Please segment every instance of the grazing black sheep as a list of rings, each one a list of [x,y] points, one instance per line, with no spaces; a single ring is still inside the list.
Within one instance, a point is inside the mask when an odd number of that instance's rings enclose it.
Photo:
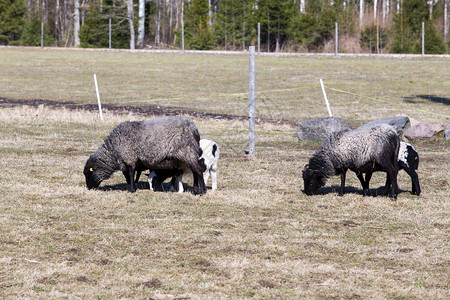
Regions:
[[[102,181],[108,179],[114,172],[119,170],[123,172],[130,186],[128,191],[135,192],[136,188],[134,175],[137,169],[139,173],[146,168],[154,170],[163,169],[180,169],[180,166],[187,165],[194,175],[194,185],[200,186],[196,192],[203,195],[206,191],[203,176],[203,170],[199,162],[202,152],[199,144],[200,138],[199,132],[193,123],[178,117],[162,117],[139,122],[123,122],[114,129],[95,153],[91,155],[86,163],[84,170],[87,187],[90,189],[98,187]]]
[[[397,160],[400,142],[397,132],[392,126],[386,125],[373,125],[375,126],[363,127],[352,130],[346,130],[334,133],[324,140],[323,145],[313,155],[303,170],[304,190],[306,194],[311,195],[322,186],[324,186],[328,178],[335,175],[341,175],[341,187],[338,195],[343,195],[345,191],[345,178],[348,168],[356,173],[366,173],[371,172],[375,169],[384,169],[387,173],[388,182],[392,184],[389,192],[389,185],[384,192],[393,198],[397,198],[397,175],[398,171]]]
[[[400,170],[404,169],[411,178],[412,185],[412,189],[411,194],[419,196],[421,192],[418,175],[416,171],[418,168],[419,162],[419,158],[418,153],[414,147],[410,143],[401,142],[399,151],[398,156],[398,169]],[[358,178],[362,184],[365,196],[368,192],[369,188],[369,183],[373,172],[367,172],[364,179],[361,173],[357,174]],[[381,168],[382,169],[375,169],[372,171],[387,171]],[[386,182],[386,186],[390,184],[389,182]]]

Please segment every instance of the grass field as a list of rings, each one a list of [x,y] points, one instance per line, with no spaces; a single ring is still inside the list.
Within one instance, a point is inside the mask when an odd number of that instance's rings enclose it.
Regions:
[[[264,121],[257,124],[257,149],[254,158],[244,155],[247,121],[185,117],[195,122],[202,136],[216,140],[221,147],[218,190],[200,197],[188,194],[150,192],[141,179],[137,193],[128,193],[124,178],[119,172],[101,185],[99,190],[87,190],[82,171],[87,158],[118,123],[125,120],[140,120],[149,116],[105,114],[105,122],[100,121],[96,112],[66,110],[62,107],[24,107],[0,108],[0,183],[0,298],[57,299],[63,298],[76,299],[154,298],[159,299],[251,298],[424,299],[449,299],[449,145],[440,134],[432,139],[411,141],[418,149],[421,161],[418,172],[423,193],[418,197],[410,195],[411,184],[406,172],[399,172],[400,193],[397,201],[377,196],[385,178],[382,173],[375,173],[371,182],[373,196],[363,198],[356,175],[348,174],[347,195],[337,197],[338,178],[333,178],[314,197],[302,194],[301,170],[318,144],[298,143],[291,125]],[[29,78],[31,91],[17,90],[10,80],[6,91],[2,77],[0,97],[28,99],[38,98],[56,100],[42,87],[40,97],[33,94],[34,82]],[[416,108],[448,115],[448,104],[423,101]],[[365,122],[363,110],[349,106],[344,117],[354,124]],[[293,58],[268,58],[267,67],[293,66]],[[419,111],[414,117],[424,121],[448,122],[448,118]],[[192,65],[205,61],[214,66],[227,58],[194,55]],[[42,52],[27,50],[27,55],[41,57]],[[176,68],[166,59],[160,68]],[[8,63],[1,48],[0,59],[2,66]],[[387,105],[385,114],[394,115],[395,109]],[[449,95],[447,86],[435,93]],[[192,186],[192,179],[188,176],[185,183]],[[64,55],[53,59],[64,61]],[[98,54],[84,53],[85,57]]]
[[[129,105],[143,105],[154,104],[222,114],[246,115],[248,103],[248,55],[201,55],[189,54],[113,52],[103,51],[69,51],[14,48],[0,48],[0,92],[2,97],[24,99],[43,99],[59,101],[76,101],[80,103],[96,103],[93,74],[97,75],[102,102]],[[256,58],[256,74],[257,112],[259,116],[290,119],[297,119],[327,116],[319,81],[323,79],[334,115],[351,120],[358,119],[363,120],[380,118],[386,115],[403,113],[419,119],[430,118],[448,118],[450,114],[449,106],[450,76],[450,57],[409,59],[353,57],[293,57],[261,56]]]

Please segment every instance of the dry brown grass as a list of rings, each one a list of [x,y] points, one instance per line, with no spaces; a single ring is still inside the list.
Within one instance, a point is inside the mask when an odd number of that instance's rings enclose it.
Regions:
[[[208,298],[341,298],[357,299],[374,298],[447,299],[449,294],[449,176],[448,144],[441,138],[432,140],[432,151],[419,143],[421,162],[419,172],[423,193],[420,197],[409,195],[410,180],[404,172],[400,174],[399,185],[404,190],[395,202],[383,197],[362,197],[357,177],[349,174],[349,193],[339,198],[332,189],[338,187],[338,178],[333,178],[318,195],[307,197],[302,192],[301,171],[315,145],[297,144],[292,128],[287,125],[261,124],[257,127],[257,145],[264,145],[253,158],[244,156],[247,122],[191,119],[196,123],[203,137],[212,138],[223,146],[219,168],[219,190],[200,197],[185,193],[155,193],[143,188],[133,194],[127,193],[124,178],[118,173],[102,184],[99,191],[86,190],[82,169],[87,158],[117,123],[142,117],[105,114],[106,120],[102,123],[94,113],[57,110],[37,108],[0,109],[1,195],[0,210],[0,298],[22,298],[37,299],[60,298],[108,299],[121,298],[203,299]],[[372,182],[373,192],[384,183],[384,175],[376,173]]]

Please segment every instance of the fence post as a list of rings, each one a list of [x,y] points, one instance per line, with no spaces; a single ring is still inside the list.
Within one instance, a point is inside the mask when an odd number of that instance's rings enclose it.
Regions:
[[[44,35],[44,24],[45,23],[41,22],[41,48],[45,47],[44,46],[44,37],[43,39]]]
[[[260,22],[258,22],[258,55],[260,55]]]
[[[181,21],[182,31],[182,51],[184,54],[185,49],[184,40],[184,21],[182,17]]]
[[[250,46],[249,49],[249,143],[248,154],[252,156],[255,152],[255,46]]]
[[[94,80],[96,91],[97,98],[98,102],[98,106],[99,110],[100,119],[103,121],[102,109],[101,104],[99,92],[98,87],[96,74],[94,74]]]
[[[332,117],[332,113],[330,107],[327,97],[324,86],[322,78],[320,78],[320,83],[323,94],[325,101],[328,112],[330,117]]]
[[[424,56],[425,52],[425,37],[424,26],[424,22],[422,22],[422,56]]]
[[[335,57],[337,57],[338,53],[338,24],[336,21],[335,26]]]
[[[111,49],[111,19],[109,19],[109,49]]]

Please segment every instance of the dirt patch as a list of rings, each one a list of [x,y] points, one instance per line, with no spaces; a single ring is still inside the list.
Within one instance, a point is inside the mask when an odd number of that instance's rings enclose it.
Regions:
[[[161,288],[162,286],[162,282],[160,280],[153,278],[151,280],[144,282],[140,285],[142,285],[148,288]]]
[[[165,107],[157,105],[142,105],[138,106],[128,105],[102,104],[102,108],[107,111],[117,114],[127,115],[131,112],[136,115],[147,116],[168,116],[189,115],[197,118],[210,119],[235,120],[248,120],[248,116],[241,116],[225,114],[218,114],[189,110],[179,107]],[[1,98],[0,96],[0,108],[4,108],[22,106],[30,106],[37,107],[41,105],[57,108],[64,108],[70,110],[75,110],[98,111],[98,106],[95,104],[82,104],[72,101],[58,101],[39,99],[25,100],[27,99],[17,99]],[[293,125],[296,121],[284,119],[264,118],[257,118],[256,123],[261,123],[288,124]]]

